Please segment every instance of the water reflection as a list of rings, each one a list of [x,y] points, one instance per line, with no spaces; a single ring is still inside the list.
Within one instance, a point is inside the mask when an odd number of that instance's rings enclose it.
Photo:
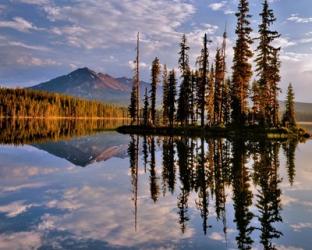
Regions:
[[[208,249],[308,249],[311,244],[312,223],[311,176],[311,141],[305,144],[299,143],[295,140],[281,141],[244,141],[239,138],[232,140],[223,139],[176,137],[128,136],[109,131],[101,132],[70,138],[62,141],[62,136],[49,139],[46,135],[53,134],[53,128],[49,133],[45,131],[39,136],[25,136],[29,139],[17,143],[30,143],[22,146],[0,145],[0,249]],[[85,125],[67,125],[70,132]],[[13,140],[5,139],[7,143],[11,144]],[[86,169],[75,166],[88,166]]]
[[[127,120],[105,119],[82,119],[78,120],[74,119],[0,119],[0,143],[7,144],[13,144],[18,145],[22,144],[37,143],[48,141],[54,141],[70,139],[75,136],[79,136],[86,135],[105,130],[114,128],[127,123]]]
[[[279,223],[283,222],[281,214],[281,179],[279,175],[280,160],[278,155],[282,146],[286,157],[288,177],[290,184],[293,184],[295,176],[295,153],[298,142],[294,140],[282,141],[271,141],[267,140],[257,141],[243,141],[240,137],[230,141],[226,139],[196,139],[184,137],[172,137],[158,138],[145,136],[141,138],[132,134],[128,150],[130,161],[131,180],[135,213],[135,228],[137,228],[137,213],[138,205],[137,201],[139,177],[139,152],[143,153],[143,160],[144,170],[149,164],[149,175],[150,199],[156,204],[161,193],[164,197],[168,192],[172,194],[177,193],[177,211],[179,218],[178,223],[182,233],[186,232],[190,218],[188,210],[191,194],[195,194],[195,204],[202,221],[202,230],[205,235],[211,226],[208,219],[212,210],[208,208],[212,205],[217,221],[221,222],[223,226],[224,239],[227,240],[227,229],[226,206],[227,200],[226,189],[231,190],[234,210],[234,221],[237,229],[236,244],[239,249],[252,249],[255,242],[255,235],[259,233],[259,241],[265,249],[277,249],[275,242],[284,234],[278,229]],[[156,139],[162,148],[162,165],[161,175],[157,174],[155,167]],[[179,177],[179,185],[175,179]],[[252,187],[256,190],[253,193]]]

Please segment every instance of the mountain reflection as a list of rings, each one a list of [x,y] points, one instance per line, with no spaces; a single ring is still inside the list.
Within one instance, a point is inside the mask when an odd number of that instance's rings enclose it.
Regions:
[[[157,138],[149,136],[140,137],[136,135],[131,135],[128,151],[130,162],[131,181],[135,214],[135,228],[137,228],[138,194],[139,172],[141,167],[149,173],[150,198],[155,204],[163,196],[172,195],[177,197],[177,213],[179,218],[177,222],[183,234],[185,233],[192,218],[189,212],[189,202],[195,203],[202,222],[202,230],[205,235],[212,226],[209,223],[209,217],[214,216],[222,224],[225,242],[227,238],[227,223],[226,212],[227,198],[230,194],[233,203],[234,213],[233,220],[237,228],[236,244],[239,249],[252,249],[253,245],[260,242],[264,249],[277,249],[273,242],[284,235],[278,228],[283,221],[281,214],[282,206],[279,170],[280,166],[279,153],[282,147],[286,157],[287,171],[290,184],[294,183],[295,173],[295,152],[298,142],[294,140],[280,141],[261,140],[257,141],[245,141],[239,138],[233,140],[180,137],[169,137]],[[156,155],[158,151],[162,152],[162,170],[156,168]],[[259,235],[259,242],[255,242],[254,233]],[[141,152],[143,166],[139,166],[140,161],[139,156]]]

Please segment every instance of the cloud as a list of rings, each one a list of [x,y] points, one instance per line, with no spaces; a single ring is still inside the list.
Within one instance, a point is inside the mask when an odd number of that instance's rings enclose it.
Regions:
[[[210,9],[212,9],[214,11],[223,11],[225,15],[226,14],[232,14],[236,12],[232,10],[229,6],[229,5],[228,1],[220,1],[222,2],[218,2],[212,3],[208,5]]]
[[[16,232],[18,233],[4,234],[0,234],[0,250],[12,249],[29,250],[34,249],[38,249],[41,245],[41,236],[39,233],[33,232]]]
[[[311,23],[312,21],[312,17],[301,17],[297,14],[291,14],[291,16],[286,20],[291,21],[297,23]]]
[[[23,32],[28,32],[31,30],[40,30],[42,29],[35,26],[30,22],[21,17],[14,17],[12,21],[0,21],[0,27],[5,28],[10,28]]]
[[[163,43],[165,45],[167,41],[180,36],[177,30],[195,11],[193,5],[184,2],[180,0],[173,1],[157,0],[140,0],[131,1],[129,0],[117,2],[112,0],[102,1],[84,0],[86,1],[77,1],[69,5],[60,7],[51,5],[44,6],[43,9],[51,21],[63,21],[71,24],[63,27],[58,26],[51,29],[52,33],[65,36],[65,42],[74,47],[81,47],[89,49],[101,48],[121,43],[126,44],[134,44],[137,30],[142,33],[142,40],[148,40],[159,41],[159,44]]]
[[[0,211],[1,213],[5,213],[7,217],[11,218],[16,216],[20,214],[25,212],[32,207],[36,205],[30,204],[25,204],[24,205],[25,201],[16,201],[7,205],[0,206]]]
[[[12,0],[10,1],[17,2],[26,4],[35,5],[42,5],[49,4],[49,0]]]
[[[11,41],[7,43],[11,46],[20,47],[21,47],[26,49],[42,51],[50,51],[51,49],[47,47],[38,45],[32,45],[21,42],[13,41]]]
[[[296,223],[298,224],[293,224],[289,225],[295,230],[293,231],[299,232],[303,230],[301,229],[312,229],[312,223]]]
[[[59,65],[61,64],[51,59],[43,59],[31,56],[32,55],[26,55],[28,56],[23,56],[18,58],[16,62],[18,64],[26,66],[40,66],[55,65]]]

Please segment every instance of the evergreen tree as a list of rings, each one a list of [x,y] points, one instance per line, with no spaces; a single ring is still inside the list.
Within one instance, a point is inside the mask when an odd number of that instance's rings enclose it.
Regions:
[[[156,98],[157,84],[159,83],[160,67],[160,63],[158,58],[156,57],[152,63],[151,76],[151,88],[150,92],[151,96],[150,95],[151,101],[151,122],[155,127],[156,123]]]
[[[252,110],[252,123],[254,124],[258,117],[259,117],[260,109],[260,94],[259,83],[258,81],[254,81],[252,85],[252,96],[251,98],[253,103]]]
[[[168,66],[164,65],[163,74],[163,125],[166,126],[168,125],[168,109],[169,103],[168,103],[169,85],[169,79],[167,67]]]
[[[149,99],[147,91],[147,88],[145,88],[144,102],[143,115],[143,122],[144,126],[148,126],[149,114]]]
[[[256,60],[257,68],[256,66],[257,75],[259,76],[260,104],[261,121],[266,125],[270,126],[272,125],[277,126],[278,118],[277,119],[278,107],[277,95],[278,93],[278,83],[280,80],[279,72],[280,64],[278,56],[278,52],[281,48],[275,48],[272,44],[276,38],[280,37],[278,32],[270,30],[270,28],[276,20],[274,16],[273,11],[269,7],[268,1],[264,0],[262,13],[260,14],[262,21],[259,27],[259,44],[257,48],[258,54]]]
[[[237,36],[236,44],[234,48],[233,70],[232,79],[233,86],[232,91],[233,91],[232,102],[232,122],[236,125],[243,125],[245,122],[248,109],[247,102],[249,84],[252,74],[252,66],[249,60],[253,54],[250,48],[252,41],[250,34],[252,31],[249,20],[252,16],[248,14],[249,12],[249,5],[248,0],[239,0],[238,12],[236,13],[237,21],[236,31],[235,32]]]
[[[204,127],[205,123],[204,121],[205,117],[205,110],[206,102],[205,98],[206,96],[207,82],[209,62],[208,61],[209,54],[207,44],[208,46],[207,34],[204,35],[203,43],[203,47],[201,52],[200,61],[200,68],[199,70],[200,74],[200,78],[198,92],[198,104],[200,117],[201,123],[201,127]]]
[[[131,124],[134,124],[136,122],[137,116],[137,93],[135,84],[134,83],[132,89],[131,93],[130,104],[128,108],[128,112],[131,120]]]
[[[294,93],[293,89],[292,84],[289,84],[287,92],[286,107],[286,108],[285,112],[283,116],[283,125],[285,126],[295,127],[296,125],[295,116],[294,99]]]
[[[215,85],[214,90],[215,88],[214,97],[214,124],[217,125],[221,125],[223,121],[222,120],[222,104],[223,96],[222,94],[224,78],[223,64],[223,60],[221,55],[221,51],[222,50],[218,49],[217,50],[215,61]]]
[[[208,87],[207,102],[206,100],[207,106],[207,122],[208,126],[212,126],[214,122],[214,96],[215,91],[214,86],[214,68],[212,64],[209,74]]]
[[[170,127],[173,127],[174,120],[176,108],[175,109],[176,93],[176,82],[175,71],[173,70],[171,70],[169,74],[169,81],[167,101],[168,105],[168,118]]]
[[[223,122],[226,126],[230,123],[231,115],[231,93],[230,89],[231,83],[230,79],[227,79],[224,83],[223,87],[222,96],[222,108]]]
[[[188,124],[188,120],[190,113],[189,96],[190,98],[190,75],[189,58],[188,53],[190,48],[187,44],[187,40],[185,34],[184,34],[182,38],[182,40],[180,44],[180,51],[179,53],[180,57],[178,63],[179,61],[179,67],[181,72],[182,80],[181,84],[180,85],[180,89],[178,101],[177,119],[182,125],[186,125]]]

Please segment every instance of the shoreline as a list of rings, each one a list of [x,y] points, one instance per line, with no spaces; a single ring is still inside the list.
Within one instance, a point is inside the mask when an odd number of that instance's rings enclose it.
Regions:
[[[116,131],[123,134],[153,135],[168,136],[186,136],[195,137],[199,136],[208,137],[214,137],[233,138],[238,136],[249,139],[256,138],[279,139],[291,139],[289,138],[307,139],[311,138],[311,134],[301,128],[296,128],[296,130],[292,130],[285,128],[266,128],[254,127],[232,128],[212,127],[208,128],[194,127],[148,127],[132,125],[126,125],[117,128]]]

